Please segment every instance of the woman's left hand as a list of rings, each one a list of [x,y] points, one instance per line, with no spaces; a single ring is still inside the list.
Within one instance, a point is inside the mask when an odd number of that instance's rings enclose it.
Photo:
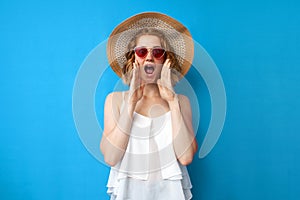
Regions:
[[[171,60],[167,59],[164,64],[162,68],[161,75],[160,79],[157,80],[157,82],[159,89],[160,94],[163,99],[169,102],[169,101],[173,101],[175,97],[175,93],[172,84],[171,76],[170,61]]]

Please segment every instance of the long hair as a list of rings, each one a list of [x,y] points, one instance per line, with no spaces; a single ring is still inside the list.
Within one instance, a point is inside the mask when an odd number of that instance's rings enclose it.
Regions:
[[[130,82],[132,77],[133,64],[135,61],[135,55],[134,50],[133,50],[136,45],[137,41],[137,39],[143,35],[152,35],[157,36],[160,40],[162,46],[166,51],[164,58],[164,61],[169,58],[170,62],[170,66],[172,74],[171,75],[171,80],[173,85],[174,85],[179,81],[181,74],[181,70],[182,72],[181,66],[180,66],[173,50],[171,46],[166,39],[163,33],[160,31],[156,29],[150,28],[145,28],[138,32],[132,39],[129,43],[128,48],[128,50],[125,56],[127,60],[122,69],[122,78],[124,83],[130,86]]]

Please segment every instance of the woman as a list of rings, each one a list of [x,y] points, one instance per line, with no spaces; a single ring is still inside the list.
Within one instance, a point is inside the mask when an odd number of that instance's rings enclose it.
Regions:
[[[142,13],[126,20],[115,28],[109,39],[107,49],[110,64],[115,72],[123,78],[124,83],[129,84],[129,90],[122,92],[113,92],[107,96],[104,111],[104,131],[100,146],[106,163],[112,166],[108,183],[108,192],[112,199],[139,199],[159,199],[191,199],[191,183],[185,166],[191,163],[197,147],[192,124],[192,113],[188,98],[183,95],[174,94],[173,85],[188,71],[193,55],[193,47],[190,35],[187,29],[177,21],[165,15],[158,13]]]

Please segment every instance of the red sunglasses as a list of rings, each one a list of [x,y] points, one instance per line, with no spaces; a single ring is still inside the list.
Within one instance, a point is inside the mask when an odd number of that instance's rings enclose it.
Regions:
[[[145,58],[151,50],[151,52],[152,54],[155,59],[161,59],[164,55],[166,51],[163,48],[159,47],[148,48],[144,47],[136,47],[135,46],[134,51],[138,57],[143,58]]]

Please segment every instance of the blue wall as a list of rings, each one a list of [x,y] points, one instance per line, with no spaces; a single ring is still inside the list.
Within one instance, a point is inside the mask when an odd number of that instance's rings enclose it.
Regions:
[[[144,11],[157,11],[165,13],[179,20],[189,28],[195,40],[205,48],[217,65],[224,81],[227,97],[227,117],[221,137],[212,152],[203,159],[195,158],[189,168],[193,184],[194,200],[207,200],[300,199],[300,158],[296,155],[300,152],[298,122],[300,118],[299,94],[300,88],[300,53],[300,4],[295,0],[253,1],[217,0],[208,1],[186,0],[138,1],[134,0],[110,1],[103,3],[99,1],[25,1],[5,0],[0,2],[0,121],[0,199],[16,200],[21,199],[73,199],[108,199],[105,189],[109,168],[98,161],[87,151],[78,136],[74,123],[72,111],[72,93],[76,74],[85,58],[98,44],[107,39],[113,28],[122,21],[132,15]],[[196,135],[201,145],[209,120],[209,108],[201,108],[200,132]],[[203,86],[203,105],[209,105],[208,94]],[[100,122],[103,99],[96,102]],[[103,80],[108,83],[118,78],[108,69],[107,73],[111,74],[112,80]],[[104,90],[96,94],[102,97],[108,91]]]

